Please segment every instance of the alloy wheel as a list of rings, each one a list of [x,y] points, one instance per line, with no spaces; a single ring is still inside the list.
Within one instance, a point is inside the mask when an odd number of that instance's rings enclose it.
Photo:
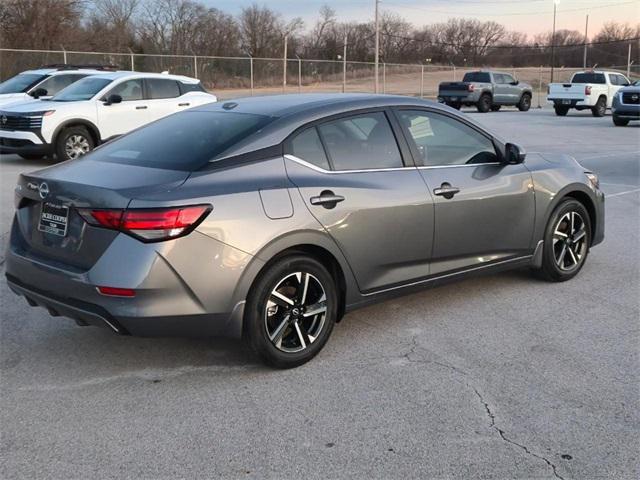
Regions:
[[[579,267],[583,261],[588,248],[587,241],[586,223],[580,214],[575,211],[571,211],[564,214],[557,223],[554,230],[552,239],[554,256],[556,264],[561,271],[571,271]]]
[[[75,159],[89,152],[90,150],[90,145],[88,139],[81,135],[74,134],[74,135],[69,136],[65,143],[65,151],[67,158],[71,159]]]
[[[271,292],[267,300],[264,312],[264,323],[267,335],[272,344],[278,349],[287,353],[296,353],[308,348],[319,336],[324,326],[327,312],[327,299],[325,291],[320,281],[314,276],[305,272],[296,272],[287,275],[279,281]]]

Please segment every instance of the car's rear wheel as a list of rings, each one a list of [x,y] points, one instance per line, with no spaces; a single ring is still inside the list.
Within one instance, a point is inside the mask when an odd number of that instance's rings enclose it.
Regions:
[[[492,100],[490,95],[485,93],[486,94],[482,94],[478,101],[477,106],[477,110],[482,113],[486,113],[490,111],[492,106]]]
[[[557,206],[550,218],[545,231],[542,266],[539,272],[544,279],[557,282],[571,279],[580,271],[584,264],[588,255],[591,242],[591,224],[589,215],[583,204],[574,199],[566,199]]]
[[[315,259],[300,255],[293,255],[278,260],[262,274],[251,289],[245,314],[244,336],[249,346],[267,363],[278,368],[292,368],[303,364],[313,358],[323,347],[330,335],[337,317],[338,307],[338,297],[334,279],[325,267]]]
[[[606,99],[604,96],[600,96],[596,104],[592,109],[592,115],[595,117],[603,117],[606,113]]]
[[[569,110],[569,107],[564,106],[560,105],[555,105],[554,108],[555,112],[557,116],[566,116]]]
[[[627,126],[629,122],[629,119],[627,119],[621,118],[615,115],[613,115],[613,122],[615,126]]]
[[[500,110],[501,109],[501,105],[492,105],[491,107],[491,111],[496,112]]]
[[[56,142],[56,155],[59,161],[63,161],[76,159],[92,150],[95,146],[94,140],[86,128],[82,126],[73,126],[64,129],[58,136]]]
[[[520,112],[521,111],[525,112],[529,110],[531,106],[531,102],[532,96],[528,93],[524,93],[526,94],[523,94],[517,106]]]

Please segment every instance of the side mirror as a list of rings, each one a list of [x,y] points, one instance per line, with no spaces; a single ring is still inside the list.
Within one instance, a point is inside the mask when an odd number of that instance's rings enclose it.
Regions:
[[[112,94],[107,97],[105,104],[106,105],[118,104],[122,102],[122,98],[120,95],[116,94]]]
[[[510,164],[519,164],[523,163],[526,157],[526,151],[521,147],[515,144],[511,143],[507,143],[505,147],[505,163]]]
[[[513,80],[515,81],[511,82],[511,85],[515,86],[519,85],[520,81],[519,83],[519,80]]]
[[[48,92],[46,89],[42,88],[38,88],[29,93],[31,96],[36,99],[43,96],[47,96]]]

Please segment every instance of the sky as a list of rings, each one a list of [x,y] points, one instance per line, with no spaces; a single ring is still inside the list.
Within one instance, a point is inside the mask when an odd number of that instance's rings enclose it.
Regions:
[[[505,25],[508,29],[525,33],[531,36],[541,32],[551,31],[553,19],[553,0],[381,0],[380,7],[383,11],[392,11],[401,15],[416,26],[446,21],[449,17],[470,17],[485,21],[492,20]],[[375,0],[199,0],[205,4],[235,15],[240,12],[241,8],[255,3],[266,5],[282,14],[285,19],[300,17],[305,21],[305,27],[310,28],[314,23],[321,5],[327,4],[335,10],[340,20],[349,21],[364,21],[373,19]],[[635,24],[640,23],[640,0],[560,0],[557,9],[557,29],[569,29],[583,32],[585,27],[585,16],[589,15],[589,36],[597,32],[603,24],[608,21]]]

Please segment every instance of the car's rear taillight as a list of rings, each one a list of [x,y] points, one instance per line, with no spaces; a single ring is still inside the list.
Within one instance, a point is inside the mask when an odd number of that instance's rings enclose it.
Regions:
[[[475,85],[473,84],[469,84],[467,87],[469,92],[473,92],[475,89]]]
[[[587,85],[585,87],[585,95],[591,95],[592,87],[593,86]]]
[[[212,209],[210,205],[195,205],[197,206],[174,207],[155,209],[130,209],[124,210],[102,209],[81,209],[77,211],[87,223],[96,226],[120,231],[146,242],[154,242],[167,240],[183,236],[191,232],[206,216]]]

